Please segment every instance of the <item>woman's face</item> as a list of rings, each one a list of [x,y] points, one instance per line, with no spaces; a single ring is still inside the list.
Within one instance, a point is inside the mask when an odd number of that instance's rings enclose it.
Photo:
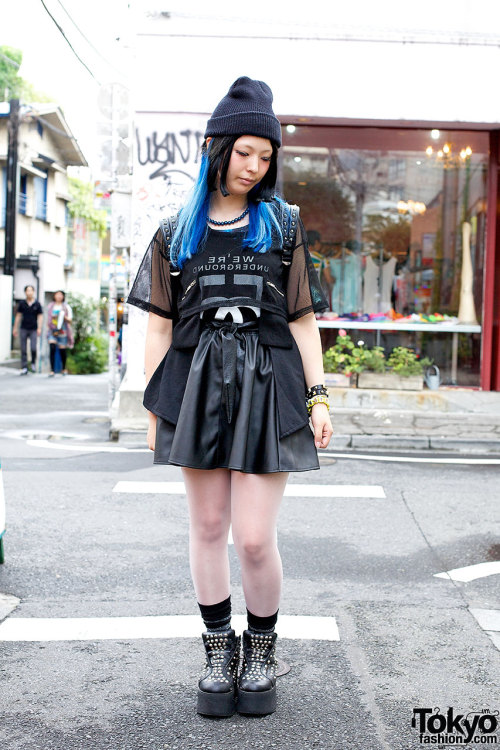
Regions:
[[[226,185],[230,195],[243,195],[247,193],[262,179],[269,169],[272,155],[272,149],[271,142],[267,139],[255,136],[247,135],[240,137],[235,141],[227,170]]]
[[[54,296],[54,301],[58,303],[62,303],[64,298],[62,293],[60,292],[56,292]]]

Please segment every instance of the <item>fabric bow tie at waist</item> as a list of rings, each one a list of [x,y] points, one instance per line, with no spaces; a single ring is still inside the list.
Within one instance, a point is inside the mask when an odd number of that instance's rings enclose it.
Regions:
[[[258,330],[258,324],[254,321],[249,321],[239,324],[229,321],[220,321],[214,320],[210,322],[209,327],[214,330],[221,343],[222,357],[223,392],[222,397],[228,423],[231,423],[234,411],[234,407],[236,394],[236,385],[238,350],[238,340],[244,341],[243,331],[254,330]]]

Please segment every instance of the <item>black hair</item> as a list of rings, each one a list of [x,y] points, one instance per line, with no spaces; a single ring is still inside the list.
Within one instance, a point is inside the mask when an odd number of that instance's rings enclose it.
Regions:
[[[313,246],[317,241],[321,241],[321,237],[320,233],[316,230],[308,230],[307,233],[307,237],[309,246]]]
[[[202,145],[202,155],[206,154],[209,162],[207,180],[208,188],[211,193],[217,189],[217,181],[220,176],[220,193],[226,198],[229,194],[226,183],[227,172],[233,148],[236,141],[242,135],[230,135],[228,136],[213,136],[210,143],[210,148],[208,148],[206,139]],[[249,200],[256,202],[270,202],[275,195],[275,188],[277,177],[277,168],[278,146],[271,140],[272,154],[268,170],[259,183],[252,188],[248,195]]]
[[[24,288],[24,292],[26,292],[28,288],[32,288],[34,292],[35,290],[35,289],[34,285],[30,284],[27,284]]]
[[[52,294],[54,302],[55,300],[55,296],[59,291],[63,296],[63,303],[65,300],[65,292],[62,290],[57,290]]]

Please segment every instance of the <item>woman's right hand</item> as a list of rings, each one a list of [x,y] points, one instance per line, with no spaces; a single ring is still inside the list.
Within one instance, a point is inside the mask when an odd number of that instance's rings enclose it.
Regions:
[[[147,443],[148,447],[151,451],[155,451],[156,429],[156,425],[157,419],[155,415],[149,413],[149,422],[147,434]]]

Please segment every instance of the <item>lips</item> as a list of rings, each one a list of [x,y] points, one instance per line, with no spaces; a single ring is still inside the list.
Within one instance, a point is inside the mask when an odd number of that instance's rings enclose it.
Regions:
[[[249,185],[253,185],[254,183],[254,181],[249,179],[239,177],[241,178],[239,178],[244,184]]]

